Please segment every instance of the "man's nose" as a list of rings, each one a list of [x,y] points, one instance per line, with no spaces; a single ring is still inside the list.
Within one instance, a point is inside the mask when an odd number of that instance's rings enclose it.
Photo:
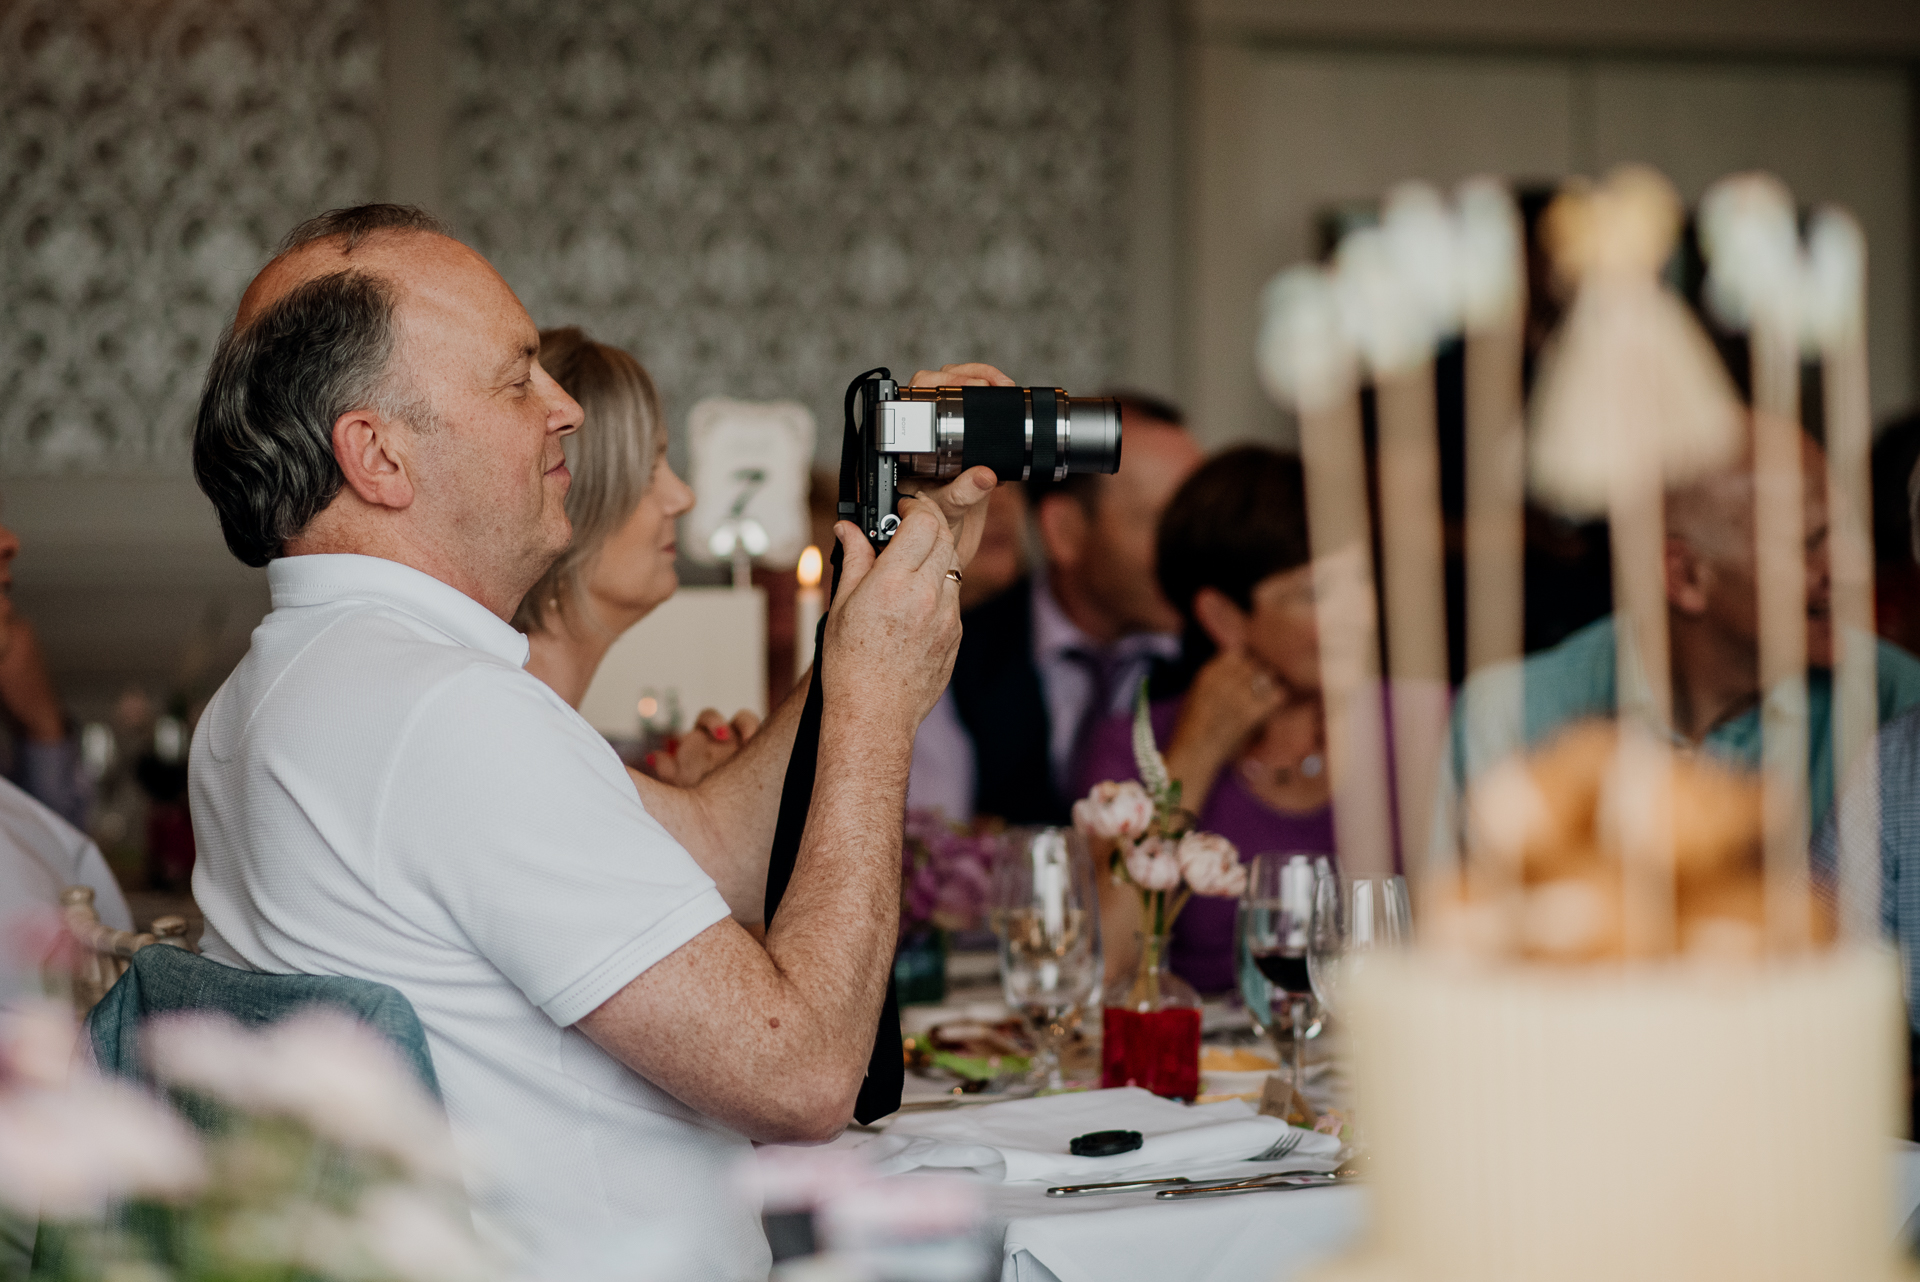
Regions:
[[[548,430],[564,435],[577,431],[584,421],[584,411],[577,401],[535,361],[534,369],[535,377],[549,403]]]

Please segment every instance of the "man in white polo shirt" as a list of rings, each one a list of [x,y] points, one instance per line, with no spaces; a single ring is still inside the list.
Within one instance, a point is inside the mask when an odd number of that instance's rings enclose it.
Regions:
[[[191,797],[199,854],[193,889],[207,919],[207,955],[256,970],[361,976],[397,986],[420,1012],[457,1136],[491,1179],[474,1188],[480,1225],[545,1277],[570,1273],[569,1259],[646,1221],[671,1221],[696,1252],[687,1277],[764,1278],[770,1261],[756,1218],[729,1193],[729,1171],[754,1141],[824,1140],[845,1126],[866,1067],[896,932],[901,814],[913,733],[945,683],[959,635],[956,580],[992,482],[976,468],[928,501],[904,504],[901,530],[880,558],[843,522],[846,571],[827,631],[820,774],[790,888],[762,943],[736,922],[719,888],[763,878],[772,801],[728,843],[703,842],[707,870],[644,808],[618,758],[584,721],[523,668],[528,644],[505,620],[569,538],[563,441],[582,411],[539,367],[535,325],[491,266],[415,210],[375,205],[326,215],[298,229],[250,287],[210,369],[194,441],[194,467],[236,556],[268,569],[274,608],[198,725],[191,756]]]

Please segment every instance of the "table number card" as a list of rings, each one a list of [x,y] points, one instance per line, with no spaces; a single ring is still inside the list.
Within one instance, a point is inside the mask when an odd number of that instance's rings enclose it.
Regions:
[[[697,505],[685,520],[683,545],[688,556],[702,563],[727,562],[739,548],[763,567],[791,568],[809,541],[808,491],[816,428],[812,413],[797,402],[755,402],[712,396],[695,404],[689,415],[691,482]]]

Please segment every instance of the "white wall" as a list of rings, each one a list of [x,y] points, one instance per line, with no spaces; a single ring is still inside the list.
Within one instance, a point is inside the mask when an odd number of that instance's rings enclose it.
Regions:
[[[1781,59],[1635,57],[1533,52],[1298,48],[1218,27],[1201,29],[1190,52],[1195,90],[1187,140],[1196,165],[1189,215],[1193,236],[1187,290],[1190,325],[1185,385],[1199,432],[1214,444],[1247,437],[1288,440],[1288,428],[1255,384],[1251,352],[1258,292],[1274,272],[1311,255],[1314,215],[1340,202],[1373,198],[1402,178],[1448,183],[1481,172],[1522,180],[1548,180],[1640,159],[1665,169],[1689,200],[1723,173],[1762,167],[1782,176],[1806,204],[1833,200],[1854,210],[1869,235],[1873,408],[1884,416],[1913,400],[1912,114],[1906,71],[1887,65]]]

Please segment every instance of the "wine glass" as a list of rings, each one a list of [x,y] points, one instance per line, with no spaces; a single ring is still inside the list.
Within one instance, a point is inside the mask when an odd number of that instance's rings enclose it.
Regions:
[[[1103,974],[1097,891],[1093,863],[1083,837],[1072,829],[1042,828],[1012,835],[996,865],[993,919],[999,939],[1001,977],[1006,1001],[1029,1023],[1035,1048],[1031,1080],[1045,1089],[1064,1089],[1058,1050],[1099,990]]]
[[[1241,992],[1249,1010],[1270,1036],[1283,1059],[1289,1058],[1280,1036],[1284,1028],[1290,1035],[1293,1092],[1299,1097],[1304,1082],[1304,1043],[1314,1032],[1314,998],[1307,965],[1317,877],[1312,855],[1271,852],[1257,855],[1249,867],[1247,887],[1240,901],[1236,927]]]
[[[1309,935],[1308,968],[1313,991],[1324,1009],[1337,1016],[1343,1009],[1345,985],[1354,967],[1376,950],[1404,945],[1411,940],[1410,898],[1404,877],[1396,875],[1385,878],[1326,878],[1316,887],[1314,912]]]

